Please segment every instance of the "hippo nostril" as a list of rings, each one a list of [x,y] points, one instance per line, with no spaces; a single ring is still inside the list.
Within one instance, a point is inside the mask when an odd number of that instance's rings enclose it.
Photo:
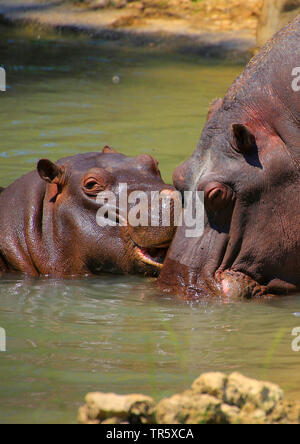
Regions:
[[[210,211],[219,211],[224,209],[232,202],[233,194],[233,190],[226,185],[217,182],[213,182],[206,185],[205,190],[204,188],[205,204],[206,208]]]
[[[216,189],[212,191],[211,192],[208,196],[209,199],[212,200],[217,199],[219,197],[223,198],[224,197],[221,190],[220,189]]]
[[[176,197],[178,194],[178,192],[174,190],[168,189],[163,189],[160,193],[162,197],[171,198]]]
[[[163,204],[163,206],[168,205],[171,203],[171,208],[174,213],[175,213],[174,216],[175,218],[179,218],[181,213],[181,211],[183,204],[183,200],[182,195],[178,190],[170,189],[164,189],[160,192],[160,196],[162,200]]]

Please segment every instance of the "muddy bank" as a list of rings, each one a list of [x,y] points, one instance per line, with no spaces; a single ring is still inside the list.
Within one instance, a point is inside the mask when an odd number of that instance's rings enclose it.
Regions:
[[[181,12],[173,5],[172,14],[169,9],[157,10],[154,3],[148,7],[147,2],[131,2],[123,8],[100,7],[97,1],[89,3],[80,4],[70,1],[54,0],[50,1],[42,0],[0,0],[0,21],[5,24],[16,25],[32,25],[41,30],[51,30],[81,33],[87,34],[91,38],[96,38],[115,42],[121,45],[148,46],[170,51],[191,52],[203,56],[245,60],[251,57],[256,44],[255,37],[257,18],[256,13],[244,7],[244,20],[235,20],[231,14],[237,14],[237,9],[227,7],[225,15],[223,6],[219,5],[219,10],[214,10],[207,0],[201,7],[195,3],[189,1],[185,9],[180,6]],[[252,0],[257,5],[261,0]],[[237,0],[230,0],[234,5]]]
[[[162,400],[157,405],[151,397],[136,394],[125,396],[120,396],[115,394],[93,393],[88,394],[86,398],[86,404],[79,409],[78,420],[80,424],[298,424],[300,420],[300,404],[290,404],[284,400],[284,394],[280,387],[271,383],[248,378],[238,373],[233,373],[228,376],[222,373],[206,373],[195,380],[190,389],[184,392]]]
[[[274,34],[289,23],[300,14],[300,0],[264,0],[263,6],[260,17],[258,25],[257,36],[257,43],[259,47],[265,44],[272,36]]]

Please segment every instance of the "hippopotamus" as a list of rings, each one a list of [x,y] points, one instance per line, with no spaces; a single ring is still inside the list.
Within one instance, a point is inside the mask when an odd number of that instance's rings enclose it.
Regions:
[[[148,276],[156,276],[161,270],[166,251],[175,233],[174,225],[163,226],[161,220],[157,220],[155,226],[133,226],[120,223],[105,226],[97,222],[97,213],[101,205],[97,199],[98,194],[109,190],[116,194],[120,184],[127,184],[128,192],[139,191],[146,193],[157,191],[168,199],[176,192],[175,187],[164,184],[158,166],[158,162],[149,155],[141,155],[135,158],[130,158],[107,146],[102,152],[74,155],[54,163],[47,159],[42,159],[38,162],[36,170],[27,174],[2,191],[0,195],[0,273],[18,272],[33,276],[65,277],[95,275],[105,272],[122,273],[141,273]],[[118,208],[114,208],[116,218],[123,217]],[[150,214],[150,208],[141,207],[141,211],[145,211]]]
[[[159,278],[159,285],[166,290],[179,292],[188,297],[195,298],[216,294],[225,298],[257,298],[281,295],[300,290],[300,89],[300,16],[272,38],[250,62],[244,71],[229,89],[224,99],[217,99],[213,102],[196,150],[189,159],[174,171],[174,184],[179,191],[192,190],[204,193],[204,229],[202,235],[195,238],[186,238],[184,225],[178,229]]]

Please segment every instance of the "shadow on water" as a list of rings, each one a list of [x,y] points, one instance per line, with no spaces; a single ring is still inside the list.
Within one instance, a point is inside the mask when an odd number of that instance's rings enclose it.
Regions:
[[[73,36],[69,33],[46,33],[33,25],[29,25],[21,30],[0,25],[1,35],[0,49],[1,59],[1,64],[6,66],[7,71],[11,73],[12,78],[17,77],[16,72],[21,71],[27,82],[35,82],[35,75],[51,71],[54,79],[64,75],[65,80],[68,76],[73,77],[77,74],[99,74],[99,70],[105,72],[115,72],[116,66],[122,68],[128,67],[133,68],[138,67],[151,68],[172,65],[178,61],[187,65],[198,66],[225,67],[232,66],[242,70],[243,64],[236,61],[228,61],[212,58],[205,58],[186,53],[181,54],[165,51],[148,46],[140,48],[127,46],[121,48],[119,42],[112,42],[99,39],[91,39],[84,34]]]
[[[1,186],[6,186],[22,174],[34,168],[38,159],[42,157],[49,157],[53,160],[81,152],[96,151],[108,143],[128,155],[148,153],[159,159],[166,180],[170,182],[174,168],[193,152],[206,117],[208,104],[214,97],[223,95],[228,86],[243,67],[212,60],[208,61],[190,56],[181,56],[125,47],[121,49],[113,44],[89,40],[85,37],[80,38],[39,35],[36,30],[9,30],[4,31],[0,44],[0,62],[7,70],[7,92],[1,95],[0,128],[3,140],[0,150],[0,168]],[[114,75],[120,78],[119,84],[113,84]]]
[[[65,0],[60,0],[62,1],[48,2],[44,4],[40,3],[38,3],[30,5],[28,5],[28,3],[16,5],[12,5],[8,2],[9,3],[1,3],[2,8],[4,9],[8,9],[13,13],[25,11],[46,11],[50,9],[54,6],[59,6],[64,3],[65,3]]]

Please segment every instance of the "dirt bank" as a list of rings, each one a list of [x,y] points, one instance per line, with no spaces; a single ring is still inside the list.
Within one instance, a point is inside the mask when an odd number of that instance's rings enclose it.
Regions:
[[[189,29],[199,30],[209,32],[230,32],[239,30],[251,33],[256,33],[258,17],[262,7],[262,0],[250,0],[246,2],[239,0],[167,0],[163,1],[159,0],[69,0],[69,3],[84,7],[95,11],[104,10],[122,10],[122,19],[117,19],[113,26],[142,26],[153,21],[162,20],[171,23],[175,20],[185,21]]]
[[[32,23],[43,28],[82,32],[87,33],[93,37],[141,45],[153,45],[173,50],[191,51],[208,56],[247,56],[255,46],[255,37],[257,22],[262,0],[250,0],[246,5],[238,0],[207,0],[203,1],[177,0],[162,1],[160,0],[128,1],[115,2],[119,7],[112,6],[111,1],[97,0],[85,1],[63,0],[0,0],[0,17],[3,22],[13,24],[25,24]]]

